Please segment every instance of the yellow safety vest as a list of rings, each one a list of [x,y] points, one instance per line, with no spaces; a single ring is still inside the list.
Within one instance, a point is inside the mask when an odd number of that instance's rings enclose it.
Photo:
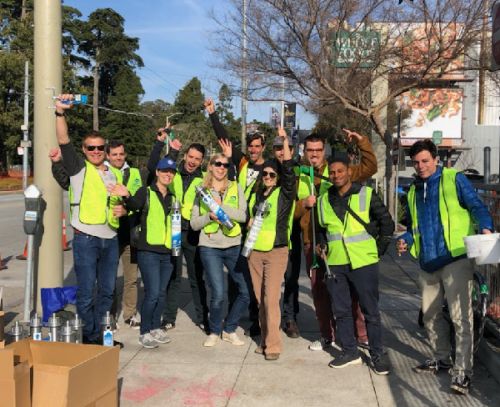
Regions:
[[[149,245],[163,245],[170,250],[172,246],[171,221],[171,214],[165,215],[163,206],[155,191],[148,187],[149,201],[149,206],[146,221],[146,240]]]
[[[249,163],[247,161],[240,169],[240,171],[238,177],[238,182],[239,184],[242,188],[244,192],[245,198],[248,201],[250,197],[252,189],[255,184],[256,180],[255,180],[248,185],[246,185],[247,179],[248,167]]]
[[[169,188],[178,198],[181,202],[181,214],[183,218],[189,221],[191,219],[191,215],[194,202],[196,195],[196,186],[201,185],[205,172],[202,172],[202,177],[196,177],[192,180],[185,193],[184,194],[183,188],[183,184],[182,177],[179,172],[176,172],[173,181],[169,186]]]
[[[262,225],[254,245],[253,250],[262,251],[264,252],[273,250],[276,237],[278,206],[279,192],[280,194],[281,187],[277,187],[266,199],[268,205],[268,211],[265,215]],[[287,225],[288,245],[289,249],[291,246],[290,238],[293,219],[293,209],[294,205],[293,203]],[[252,215],[256,200],[256,195],[252,194],[249,204],[249,213]]]
[[[215,221],[210,221],[203,229],[206,234],[213,234],[217,232],[221,228],[224,235],[230,237],[235,237],[241,234],[241,228],[238,222],[234,222],[234,227],[229,230],[224,226]],[[223,204],[235,208],[239,208],[238,189],[238,184],[235,182],[230,182],[228,189],[225,196],[223,200]],[[200,214],[203,215],[211,211],[200,198]]]
[[[474,226],[469,211],[461,206],[458,197],[456,185],[456,176],[457,170],[443,167],[439,185],[439,209],[441,222],[446,246],[452,257],[457,257],[466,253],[466,250],[463,238],[470,235],[474,234]],[[408,193],[408,204],[412,221],[412,232],[414,241],[410,251],[413,257],[418,258],[420,251],[420,236],[418,220],[418,213],[416,203],[416,194],[415,185],[412,185]]]
[[[108,192],[104,183],[99,173],[98,169],[87,161],[85,161],[85,171],[81,196],[79,204],[79,219],[82,224],[95,225],[108,224],[115,229],[119,227],[119,221],[117,217],[113,216],[113,209],[120,201],[120,197],[108,197]],[[119,171],[111,167],[109,167],[117,179],[119,179]],[[72,193],[70,197],[72,200]]]
[[[311,184],[310,176],[302,173],[299,176],[299,182],[297,196],[299,200],[304,199],[312,195],[313,190]],[[324,194],[332,185],[330,182],[322,179],[320,185],[319,194],[316,190],[316,196],[320,196]],[[329,170],[327,165],[324,170],[322,175],[325,177],[329,177]]]
[[[350,264],[353,270],[359,268],[372,264],[377,263],[379,259],[376,241],[367,231],[363,225],[347,212],[343,220],[338,217],[334,211],[329,201],[329,194],[324,194],[319,198],[318,211],[318,216],[319,224],[327,230],[328,250],[327,261],[329,265],[343,265]],[[349,198],[348,206],[365,222],[369,224],[370,220],[369,216],[371,197],[373,189],[363,186],[357,194],[352,194]]]

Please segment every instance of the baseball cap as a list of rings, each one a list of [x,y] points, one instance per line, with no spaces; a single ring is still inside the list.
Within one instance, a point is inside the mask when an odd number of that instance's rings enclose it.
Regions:
[[[279,147],[283,146],[283,138],[279,136],[276,136],[273,141],[272,147]],[[292,140],[288,135],[287,137],[289,145],[290,146],[292,146]]]
[[[168,169],[176,171],[177,170],[177,166],[175,161],[168,157],[165,157],[159,161],[156,168],[158,169],[156,170],[168,170]]]

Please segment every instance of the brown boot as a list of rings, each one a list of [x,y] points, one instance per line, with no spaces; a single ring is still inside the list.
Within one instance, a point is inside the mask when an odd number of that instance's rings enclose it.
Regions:
[[[285,332],[288,337],[293,338],[295,339],[300,337],[300,334],[299,329],[297,323],[293,320],[288,320],[285,325]]]

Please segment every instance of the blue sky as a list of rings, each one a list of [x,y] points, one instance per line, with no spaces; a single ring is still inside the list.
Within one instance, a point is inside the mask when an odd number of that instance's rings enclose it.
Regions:
[[[210,50],[210,33],[215,24],[210,16],[210,11],[214,9],[220,12],[228,7],[227,0],[99,0],[65,0],[64,4],[80,9],[85,19],[96,8],[112,8],[124,17],[126,34],[132,37],[138,37],[140,45],[138,52],[146,66],[138,71],[145,91],[144,100],[162,99],[172,103],[178,90],[186,84],[195,75],[202,81],[202,90],[206,97],[210,96],[216,99],[222,81],[228,78],[228,73],[214,68],[214,56]],[[268,122],[272,103],[252,102],[249,106],[247,121],[255,119]],[[299,106],[297,114],[298,123],[302,129],[310,128],[314,123],[314,117],[305,113]],[[233,98],[233,112],[240,117],[240,99]]]

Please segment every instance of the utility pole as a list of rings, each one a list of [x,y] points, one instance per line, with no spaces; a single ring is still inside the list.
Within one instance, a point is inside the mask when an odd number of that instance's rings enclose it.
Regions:
[[[281,119],[280,124],[283,129],[284,126],[285,106],[285,79],[286,78],[282,77],[282,86],[281,109]]]
[[[51,175],[51,162],[48,158],[49,149],[56,145],[55,134],[55,120],[53,95],[61,92],[62,76],[62,55],[61,0],[34,0],[34,156],[34,182],[43,194],[43,203],[45,210],[42,216],[43,228],[46,232],[40,238],[38,254],[38,260],[35,264],[35,274],[38,278],[36,287],[38,294],[41,288],[46,288],[62,286],[63,280],[62,221],[62,194],[61,189]],[[38,301],[37,310],[41,312],[40,295],[36,294]]]
[[[243,0],[243,23],[242,32],[243,36],[242,41],[242,61],[243,65],[242,70],[242,81],[241,104],[241,150],[246,152],[246,129],[247,107],[248,88],[247,71],[247,0]]]
[[[25,72],[24,95],[24,122],[20,129],[23,131],[23,141],[21,142],[21,146],[23,149],[23,190],[26,190],[29,172],[29,147],[32,147],[28,137],[29,115],[29,61],[25,61]]]

